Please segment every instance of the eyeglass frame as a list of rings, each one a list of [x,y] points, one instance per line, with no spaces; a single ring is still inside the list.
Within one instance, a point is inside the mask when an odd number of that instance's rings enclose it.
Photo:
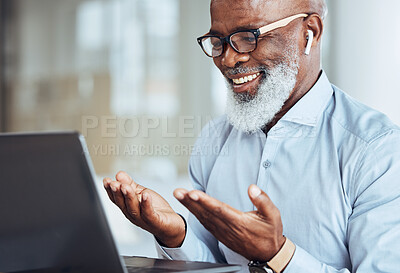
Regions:
[[[229,44],[236,52],[242,54],[249,53],[257,49],[258,41],[258,37],[266,33],[276,29],[284,27],[296,19],[301,18],[307,18],[311,14],[301,13],[299,14],[293,15],[279,20],[256,29],[240,30],[234,32],[224,37],[220,37],[216,35],[205,35],[197,38],[197,41],[205,54],[209,57],[214,58],[218,57],[222,55],[225,49],[225,44]],[[254,49],[245,52],[241,52],[236,49],[232,44],[231,39],[232,36],[241,32],[251,32],[255,37],[255,45]],[[209,55],[205,50],[202,43],[203,38],[214,37],[219,38],[222,43],[222,49],[220,54],[216,56]]]

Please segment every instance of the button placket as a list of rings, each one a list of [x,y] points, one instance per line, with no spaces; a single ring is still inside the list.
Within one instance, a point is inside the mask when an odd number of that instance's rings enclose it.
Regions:
[[[262,156],[259,167],[259,171],[260,171],[257,183],[261,188],[266,188],[270,178],[272,169],[271,168],[275,159],[276,154],[279,146],[282,140],[282,138],[277,138],[269,136],[268,136],[265,143]]]
[[[268,193],[268,191],[267,186],[270,179],[271,173],[271,166],[276,153],[278,142],[272,138],[267,137],[263,150],[263,152],[259,167],[259,173],[256,185],[259,186],[264,192]],[[253,205],[253,209],[257,209],[254,207]]]
[[[271,162],[269,160],[265,160],[262,164],[265,169],[269,168],[271,166]]]

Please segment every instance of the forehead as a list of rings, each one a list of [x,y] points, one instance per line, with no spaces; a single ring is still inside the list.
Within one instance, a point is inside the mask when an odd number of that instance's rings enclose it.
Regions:
[[[212,0],[210,8],[211,16],[211,31],[223,34],[227,34],[239,28],[257,28],[282,18],[284,11],[279,3],[279,0]]]

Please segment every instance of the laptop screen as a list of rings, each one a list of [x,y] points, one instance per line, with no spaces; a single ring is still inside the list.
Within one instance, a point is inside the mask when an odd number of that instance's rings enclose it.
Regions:
[[[97,195],[93,182],[93,176],[83,148],[83,144],[78,133],[56,133],[54,134],[24,134],[18,135],[12,134],[0,135],[0,272],[7,272],[37,269],[56,269],[62,272],[124,272]]]

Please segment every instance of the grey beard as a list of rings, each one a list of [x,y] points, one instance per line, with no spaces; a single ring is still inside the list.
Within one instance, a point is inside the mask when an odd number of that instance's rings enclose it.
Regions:
[[[246,73],[256,71],[263,71],[262,78],[257,91],[255,95],[252,95],[247,92],[243,93],[234,93],[232,84],[228,81],[228,89],[226,113],[229,122],[238,130],[251,134],[262,128],[270,122],[281,109],[285,102],[288,98],[296,83],[296,79],[298,72],[298,66],[296,61],[294,62],[282,62],[271,69],[264,67],[260,67],[256,69],[247,69]],[[244,73],[242,72],[234,71],[233,73]],[[293,59],[297,60],[297,56]]]

